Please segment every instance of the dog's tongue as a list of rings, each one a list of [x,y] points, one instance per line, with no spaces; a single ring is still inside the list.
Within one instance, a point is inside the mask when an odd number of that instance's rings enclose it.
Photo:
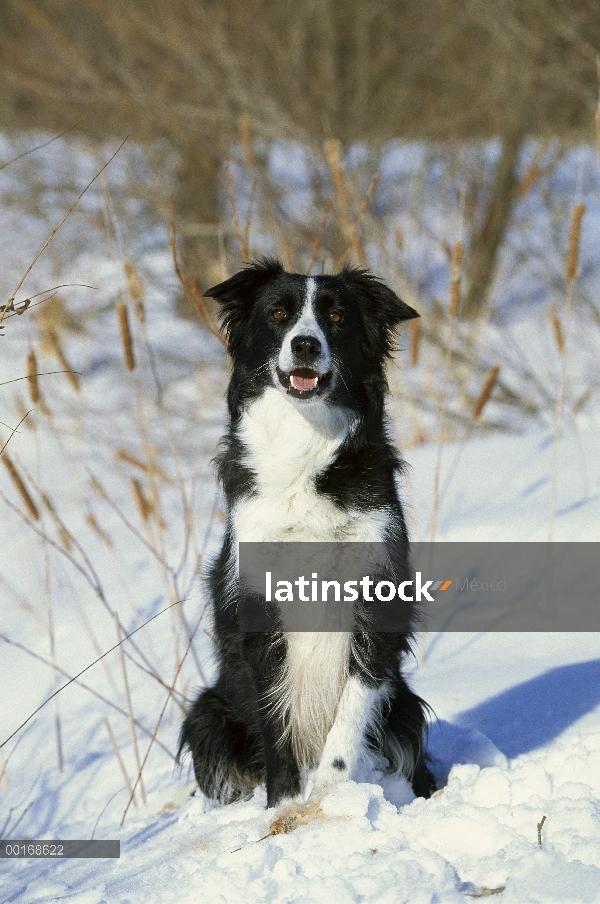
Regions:
[[[290,381],[293,388],[303,391],[309,391],[314,389],[318,382],[318,373],[307,368],[303,368],[295,370],[290,373]]]

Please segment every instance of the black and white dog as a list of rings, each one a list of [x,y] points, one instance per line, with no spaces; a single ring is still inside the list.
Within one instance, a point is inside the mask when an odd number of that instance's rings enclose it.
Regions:
[[[217,459],[229,513],[223,547],[209,574],[219,669],[215,686],[202,691],[188,712],[181,730],[179,753],[190,750],[198,785],[207,796],[226,804],[249,796],[259,783],[266,783],[268,808],[299,796],[303,771],[317,766],[311,799],[317,801],[328,786],[347,779],[367,746],[383,754],[392,773],[404,773],[418,796],[429,797],[434,786],[423,753],[426,704],[411,691],[401,673],[401,660],[412,638],[408,632],[292,633],[241,633],[237,622],[235,573],[238,541],[357,541],[407,545],[407,532],[395,480],[404,463],[388,437],[384,405],[387,387],[384,369],[398,322],[419,316],[380,281],[364,271],[346,268],[337,275],[308,276],[287,273],[277,261],[266,259],[253,264],[205,293],[219,302],[234,368],[228,391],[229,427]]]

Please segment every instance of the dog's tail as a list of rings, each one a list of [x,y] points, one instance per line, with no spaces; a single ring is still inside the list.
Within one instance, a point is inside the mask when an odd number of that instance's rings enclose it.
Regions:
[[[177,762],[181,761],[186,749],[191,753],[195,776],[201,790],[207,797],[225,804],[250,797],[255,787],[264,780],[265,768],[258,739],[254,737],[247,726],[232,717],[227,701],[214,689],[204,689],[188,711],[180,732]]]

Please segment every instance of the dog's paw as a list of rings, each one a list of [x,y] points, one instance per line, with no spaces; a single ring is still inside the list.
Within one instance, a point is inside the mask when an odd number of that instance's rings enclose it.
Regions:
[[[325,815],[317,801],[310,801],[306,804],[294,803],[288,804],[281,809],[269,827],[269,835],[287,834],[300,826],[315,821],[325,819]]]

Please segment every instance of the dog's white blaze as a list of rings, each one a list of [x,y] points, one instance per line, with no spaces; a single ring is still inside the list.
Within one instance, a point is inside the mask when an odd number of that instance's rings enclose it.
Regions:
[[[316,542],[347,541],[382,542],[392,514],[384,509],[367,513],[351,509],[343,511],[331,500],[315,491],[314,477],[328,466],[352,426],[351,414],[323,403],[301,407],[274,388],[270,388],[244,412],[238,433],[247,450],[245,462],[256,474],[257,494],[238,502],[231,513],[235,541],[258,542]],[[315,766],[331,733],[338,722],[338,705],[348,685],[348,667],[351,635],[343,633],[286,633],[288,648],[285,670],[273,692],[272,704],[281,711],[296,755],[301,764]],[[345,745],[343,758],[352,759]],[[344,727],[343,736],[350,737]]]
[[[317,289],[317,283],[315,278],[309,277],[306,281],[304,304],[299,317],[287,332],[283,340],[278,361],[279,369],[287,373],[294,368],[295,364],[292,351],[291,340],[297,335],[307,335],[318,339],[321,344],[321,353],[314,363],[314,367],[321,373],[327,373],[331,368],[331,357],[327,340],[317,321],[314,311],[313,304]]]
[[[389,695],[390,689],[387,683],[376,689],[368,687],[358,677],[352,676],[347,679],[340,698],[334,723],[328,734],[315,780],[312,796],[317,798],[327,786],[348,779],[365,749],[365,736],[367,728],[376,722],[383,704]]]
[[[317,284],[315,277],[308,277],[306,282],[305,301],[305,307],[312,306],[312,303],[316,294]]]

